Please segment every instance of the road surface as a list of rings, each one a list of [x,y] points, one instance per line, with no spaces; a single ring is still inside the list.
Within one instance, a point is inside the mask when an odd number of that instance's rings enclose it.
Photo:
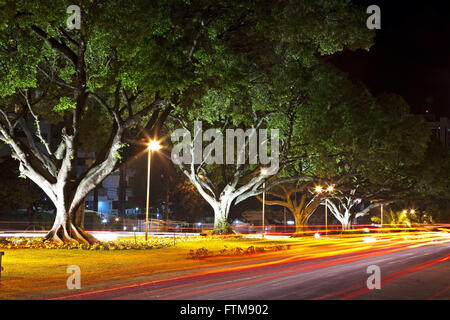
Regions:
[[[262,256],[260,260],[218,271],[213,270],[196,275],[185,275],[178,277],[159,280],[142,280],[137,283],[99,289],[56,297],[56,299],[144,299],[221,300],[234,300],[245,299],[270,300],[285,299],[289,300],[310,299],[450,299],[450,238],[426,240],[413,242],[406,241],[366,244],[367,249],[354,251],[340,247],[329,248],[333,253],[306,257],[293,250],[277,257],[268,259]],[[381,273],[381,288],[369,290],[367,286],[367,279],[372,275],[367,272],[367,268],[372,265],[379,266]]]

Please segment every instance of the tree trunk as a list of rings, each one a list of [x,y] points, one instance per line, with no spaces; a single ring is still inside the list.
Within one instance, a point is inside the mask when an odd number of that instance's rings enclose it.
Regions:
[[[166,196],[165,211],[165,215],[166,229],[167,233],[169,230],[169,226],[168,222],[169,218],[169,208],[170,196],[169,183],[167,183],[166,188]]]
[[[86,244],[91,244],[99,242],[96,238],[87,233],[82,226],[77,225],[76,218],[77,216],[76,211],[72,216],[69,212],[63,205],[57,205],[56,215],[54,223],[51,229],[47,234],[43,240],[61,243]]]
[[[342,226],[342,230],[349,230],[351,226],[351,215],[348,209],[344,212],[344,214],[343,218],[341,222]]]
[[[220,226],[225,222],[227,221],[228,213],[226,210],[225,206],[224,206],[219,203],[218,204],[215,208],[214,206],[214,227],[216,228]]]
[[[84,228],[85,209],[85,200],[83,200],[81,205],[78,208],[75,214],[75,225],[78,227]]]
[[[229,231],[222,228],[224,228],[228,225],[228,221],[227,221],[230,208],[232,200],[230,197],[226,196],[222,196],[220,200],[220,201],[215,202],[217,203],[213,206],[214,212],[214,229],[221,233],[226,233]]]
[[[342,230],[349,230],[351,226],[351,222],[349,221],[344,221],[342,224]]]
[[[303,210],[298,210],[300,211],[294,212],[294,217],[295,221],[296,229],[292,236],[293,237],[305,236],[306,235],[308,230],[307,221],[307,215],[306,217]]]

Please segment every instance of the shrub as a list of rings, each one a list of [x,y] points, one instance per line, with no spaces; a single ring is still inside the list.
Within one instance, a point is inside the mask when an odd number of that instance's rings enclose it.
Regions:
[[[0,242],[0,248],[7,249],[33,248],[50,249],[70,249],[93,250],[91,251],[100,250],[127,250],[131,249],[140,250],[155,249],[173,246],[174,244],[173,239],[165,238],[152,238],[147,241],[139,239],[134,240],[126,239],[119,239],[112,241],[105,241],[100,243],[96,243],[91,245],[87,244],[73,244],[75,243],[67,244],[57,243],[45,241],[41,238],[8,238]]]
[[[196,250],[190,250],[189,254],[188,254],[190,258],[194,259],[198,259],[210,257],[227,256],[234,256],[259,253],[286,250],[290,250],[290,245],[279,245],[277,246],[271,246],[263,247],[259,246],[255,247],[256,246],[251,246],[245,249],[238,247],[232,248],[230,249],[226,246],[222,249],[215,253],[212,251],[208,250],[204,247]]]

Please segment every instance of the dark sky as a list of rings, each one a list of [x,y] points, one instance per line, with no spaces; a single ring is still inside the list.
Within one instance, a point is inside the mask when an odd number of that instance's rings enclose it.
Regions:
[[[375,95],[381,92],[393,92],[402,96],[410,104],[412,113],[423,114],[426,109],[438,116],[445,116],[450,117],[450,5],[443,1],[410,1],[396,0],[382,1],[352,0],[355,3],[367,6],[375,4],[381,8],[381,30],[377,30],[375,44],[370,51],[344,52],[336,56],[333,60],[335,65],[349,74],[351,78],[359,80],[366,84]]]

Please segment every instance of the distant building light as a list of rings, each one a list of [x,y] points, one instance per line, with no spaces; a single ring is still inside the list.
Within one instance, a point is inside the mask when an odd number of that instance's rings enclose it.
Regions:
[[[133,227],[134,232],[137,228],[135,227]]]
[[[123,230],[126,231],[127,229],[126,225],[125,227],[124,225]]]
[[[285,223],[288,225],[293,225],[296,223],[294,221],[290,220]]]
[[[102,222],[103,223],[107,223],[107,219],[103,219]]]
[[[199,222],[198,221],[197,226],[201,226],[202,224],[203,223]]]
[[[314,238],[316,239],[320,239],[320,233],[315,233]]]

